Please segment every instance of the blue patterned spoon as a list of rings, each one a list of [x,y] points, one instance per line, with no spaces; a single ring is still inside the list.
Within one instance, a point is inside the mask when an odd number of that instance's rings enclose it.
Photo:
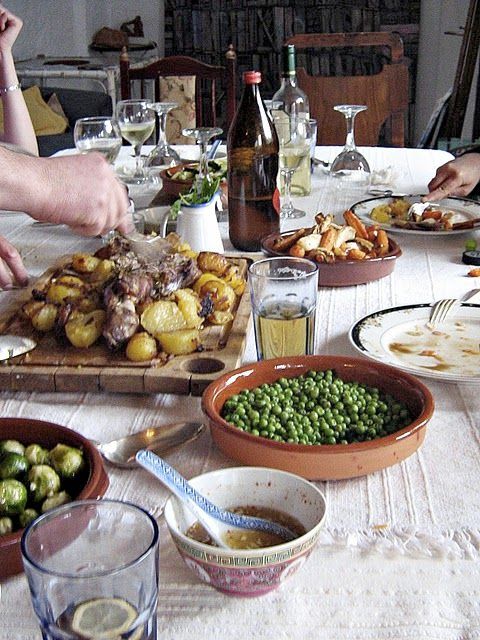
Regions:
[[[155,476],[179,499],[192,511],[219,547],[229,548],[225,537],[227,532],[247,529],[267,532],[278,536],[289,542],[296,537],[289,529],[277,523],[261,518],[240,515],[220,508],[198,492],[189,484],[187,480],[164,460],[150,451],[141,449],[136,455],[137,463]]]

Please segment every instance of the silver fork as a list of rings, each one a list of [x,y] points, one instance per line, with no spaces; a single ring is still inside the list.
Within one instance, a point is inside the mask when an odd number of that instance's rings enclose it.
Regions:
[[[442,323],[458,309],[463,301],[464,303],[480,293],[480,289],[477,288],[469,291],[459,299],[442,299],[434,303],[427,325],[428,329],[435,329],[437,325]]]

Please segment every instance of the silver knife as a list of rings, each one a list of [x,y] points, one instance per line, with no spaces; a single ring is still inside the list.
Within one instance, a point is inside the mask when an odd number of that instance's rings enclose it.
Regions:
[[[25,337],[5,334],[6,335],[0,335],[0,362],[28,352],[35,348],[37,344],[33,339]]]

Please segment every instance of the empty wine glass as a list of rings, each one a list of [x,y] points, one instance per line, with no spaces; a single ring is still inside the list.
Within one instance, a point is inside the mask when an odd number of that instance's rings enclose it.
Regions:
[[[117,103],[116,110],[117,118],[122,136],[133,146],[135,154],[135,170],[132,176],[123,176],[122,178],[125,182],[133,184],[142,184],[148,179],[144,170],[143,161],[141,154],[142,145],[150,136],[154,130],[155,122],[155,112],[150,107],[150,102],[146,100],[124,100]]]
[[[305,211],[299,209],[294,206],[291,199],[291,183],[292,177],[295,172],[305,160],[309,163],[310,153],[310,145],[309,130],[305,119],[287,115],[283,113],[284,114],[273,117],[279,141],[279,156],[280,174],[284,180],[284,200],[280,212],[280,218],[299,218],[306,215]]]
[[[356,147],[354,135],[354,124],[356,115],[362,111],[366,110],[368,106],[362,105],[336,105],[333,109],[345,115],[347,129],[346,140],[344,148],[337,156],[332,163],[330,169],[330,175],[335,178],[339,178],[353,184],[351,186],[365,187],[369,185],[370,181],[370,168],[367,161],[364,156],[360,153]]]
[[[98,117],[91,117],[81,118],[76,121],[74,128],[74,140],[76,148],[81,154],[92,152],[98,152],[102,154],[110,164],[113,164],[120,151],[122,143],[122,136],[118,125],[114,119],[106,116],[100,116]]]
[[[179,104],[172,102],[156,102],[149,105],[158,114],[158,140],[156,145],[147,157],[145,164],[146,167],[169,167],[180,163],[180,157],[176,151],[167,143],[166,134],[166,126],[167,114]]]
[[[209,139],[221,134],[223,130],[217,127],[198,127],[196,128],[184,128],[182,132],[184,136],[195,138],[196,143],[200,145],[200,153],[199,172],[196,179],[196,184],[199,191],[201,190],[201,186],[205,177],[208,181],[210,179],[208,161],[208,153],[207,148]]]

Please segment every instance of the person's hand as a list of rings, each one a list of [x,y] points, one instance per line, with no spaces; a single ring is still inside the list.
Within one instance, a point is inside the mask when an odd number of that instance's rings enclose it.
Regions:
[[[4,237],[0,236],[0,289],[8,289],[15,285],[26,286],[28,283],[28,274],[24,266],[19,253],[16,248],[7,241]]]
[[[96,153],[84,154],[45,159],[49,188],[48,197],[44,203],[42,212],[31,214],[39,220],[66,224],[79,234],[88,236],[103,235],[115,229],[124,234],[133,231],[133,221],[129,209],[130,203],[125,186],[117,179],[111,167],[101,155]]]
[[[436,201],[451,195],[462,196],[466,196],[473,190],[480,180],[480,153],[469,153],[462,156],[460,156],[438,168],[435,176],[428,184],[429,193],[423,199],[426,201]]]
[[[0,53],[10,51],[23,25],[22,20],[0,4]]]

